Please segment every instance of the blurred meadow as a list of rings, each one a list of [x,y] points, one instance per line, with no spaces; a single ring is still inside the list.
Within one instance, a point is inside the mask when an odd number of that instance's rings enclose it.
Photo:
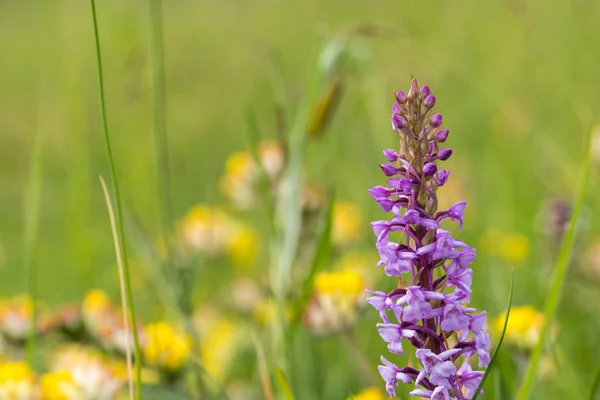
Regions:
[[[380,151],[398,146],[388,119],[395,90],[407,90],[411,76],[432,87],[454,152],[446,167],[453,172],[439,194],[442,208],[466,199],[465,225],[459,237],[477,249],[471,305],[487,312],[493,348],[502,330],[514,267],[514,295],[505,340],[481,398],[515,399],[534,347],[538,343],[560,243],[568,226],[588,135],[592,138],[590,177],[557,312],[550,327],[529,399],[595,398],[591,383],[599,378],[600,250],[599,200],[600,122],[596,115],[600,88],[600,3],[588,0],[505,0],[450,2],[426,1],[207,1],[98,1],[97,12],[107,120],[119,185],[132,296],[141,339],[143,399],[387,399],[377,366],[386,346],[377,333],[378,313],[365,303],[364,288],[390,290],[396,285],[377,268],[378,255],[370,222],[385,217],[366,190],[385,181],[378,166],[384,159]],[[0,333],[0,399],[100,399],[128,398],[124,351],[129,335],[121,317],[121,288],[109,215],[99,176],[104,177],[116,207],[102,124],[92,14],[89,1],[0,1]],[[62,379],[76,385],[77,378],[59,375],[76,362],[92,364],[106,375],[98,382],[108,393],[49,394]],[[400,385],[398,398],[408,399],[409,385]],[[272,182],[284,182],[281,195]]]

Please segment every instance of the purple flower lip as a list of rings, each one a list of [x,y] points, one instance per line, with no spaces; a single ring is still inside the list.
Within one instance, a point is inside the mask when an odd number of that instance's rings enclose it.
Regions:
[[[486,315],[469,306],[473,271],[471,265],[475,259],[475,249],[452,236],[449,231],[440,228],[440,224],[452,221],[462,229],[466,202],[459,202],[444,210],[438,210],[437,190],[447,182],[450,172],[439,168],[438,163],[445,161],[452,155],[452,149],[438,146],[448,139],[449,130],[441,129],[442,115],[431,111],[436,104],[436,99],[428,86],[419,87],[413,78],[408,93],[400,91],[396,93],[397,103],[392,105],[392,127],[401,140],[398,148],[382,151],[388,163],[379,164],[389,186],[375,186],[368,191],[384,212],[392,213],[388,219],[371,222],[372,228],[377,239],[376,246],[380,259],[378,265],[388,277],[410,283],[406,289],[396,289],[390,292],[370,291],[371,295],[367,300],[379,313],[382,323],[377,324],[378,332],[392,355],[404,354],[406,345],[414,346],[422,369],[398,366],[384,357],[378,369],[386,384],[386,390],[390,396],[395,396],[398,383],[413,384],[417,387],[409,394],[431,399],[466,400],[472,397],[483,375],[483,371],[474,371],[468,362],[469,358],[476,356],[478,367],[486,367],[490,360],[489,352],[490,340],[486,325]],[[452,347],[446,339],[453,335],[457,338]]]

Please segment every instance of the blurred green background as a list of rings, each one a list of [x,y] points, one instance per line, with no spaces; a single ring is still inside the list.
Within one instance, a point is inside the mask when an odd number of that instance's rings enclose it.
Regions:
[[[383,218],[366,190],[383,182],[378,166],[381,150],[397,143],[388,125],[394,90],[407,89],[411,75],[430,85],[438,100],[436,109],[444,114],[444,126],[452,131],[447,144],[455,150],[447,165],[452,171],[450,182],[439,194],[444,206],[465,198],[468,203],[462,239],[478,248],[471,302],[494,318],[506,307],[511,265],[516,268],[514,304],[542,308],[551,276],[553,252],[559,245],[548,236],[548,201],[558,198],[573,199],[585,134],[592,128],[600,87],[600,3],[590,0],[453,2],[388,0],[362,1],[220,1],[208,2],[172,0],[164,3],[168,130],[174,215],[180,219],[195,203],[226,204],[217,184],[230,153],[248,148],[243,131],[244,113],[249,104],[256,110],[262,138],[274,139],[276,127],[271,82],[273,65],[268,52],[277,54],[292,103],[302,95],[312,54],[321,44],[362,24],[376,24],[385,34],[360,40],[355,48],[356,66],[345,78],[345,93],[325,135],[309,144],[306,181],[335,188],[337,197],[357,204],[363,212],[363,238],[352,249],[376,253],[367,220]],[[3,298],[25,291],[24,256],[25,197],[35,134],[43,136],[43,177],[38,276],[40,299],[49,305],[79,301],[90,288],[100,287],[117,297],[118,285],[110,227],[98,176],[109,177],[99,112],[93,31],[88,1],[0,1],[0,292]],[[149,12],[147,1],[106,1],[97,3],[105,75],[107,110],[126,215],[154,239],[160,234],[152,126],[152,95]],[[598,235],[598,164],[594,164],[582,223],[558,315],[558,378],[537,386],[534,398],[579,398],[575,387],[586,393],[597,362],[600,262],[587,250]],[[141,316],[151,317],[158,301],[134,250],[131,257],[134,293]],[[376,313],[369,309],[360,329],[361,342],[377,342]],[[343,386],[353,380],[333,370],[345,371],[347,360],[341,359],[329,375]],[[501,234],[510,236],[499,249],[486,251],[486,238]],[[263,232],[260,213],[246,212],[239,216]],[[264,243],[254,270],[266,266],[268,245]],[[383,345],[366,355],[375,369]],[[210,297],[202,288],[215,282],[198,282],[198,300]]]

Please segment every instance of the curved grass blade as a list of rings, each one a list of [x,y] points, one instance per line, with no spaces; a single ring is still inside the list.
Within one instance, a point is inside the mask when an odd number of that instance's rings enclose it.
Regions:
[[[583,158],[575,200],[570,222],[561,245],[558,255],[552,283],[546,303],[544,314],[545,316],[545,322],[540,334],[540,339],[537,344],[530,359],[526,373],[518,391],[516,398],[519,400],[527,400],[533,386],[537,370],[548,335],[550,327],[554,319],[560,299],[561,291],[566,275],[571,258],[571,254],[573,249],[579,224],[589,178],[591,158],[591,134],[592,130],[591,128],[586,132]]]
[[[475,391],[473,396],[471,400],[477,399],[487,379],[498,354],[504,339],[506,331],[508,324],[512,304],[514,284],[514,268],[511,274],[511,279],[508,305],[505,319],[501,335],[492,355],[490,362],[478,386]]]
[[[124,282],[123,264],[116,225],[114,210],[108,189],[103,178],[99,177],[108,211],[111,228],[114,244],[117,262],[119,277],[122,306],[123,310],[127,310],[126,292]],[[128,387],[130,400],[134,400],[133,375],[132,361],[133,357],[131,350],[131,346],[129,338],[125,341],[126,359],[126,364],[128,376]],[[128,318],[126,312],[123,315],[123,321],[125,332],[129,334],[130,330]]]
[[[592,383],[590,387],[590,389],[588,397],[589,400],[594,400],[595,396],[595,393],[598,388],[600,384],[600,363],[596,369]]]
[[[109,131],[108,127],[104,87],[100,41],[95,2],[95,0],[90,0],[94,33],[96,55],[98,78],[99,98],[102,124],[106,147],[113,184],[115,197],[116,221],[117,223],[123,267],[129,317],[133,336],[135,366],[136,396],[138,400],[141,398],[141,352],[138,338],[137,325],[134,308],[127,254],[125,239],[121,198]]]

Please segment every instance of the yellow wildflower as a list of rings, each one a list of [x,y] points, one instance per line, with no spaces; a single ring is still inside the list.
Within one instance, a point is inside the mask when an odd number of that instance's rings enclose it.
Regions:
[[[369,287],[378,270],[372,267],[377,264],[378,259],[371,254],[356,252],[346,252],[335,264],[333,269],[337,271],[342,271],[346,270],[353,271],[361,275],[365,281],[365,286]]]
[[[51,373],[43,375],[41,381],[43,398],[48,400],[61,399],[75,400],[82,399],[115,399],[126,380],[118,374],[116,369],[106,356],[102,355],[99,351],[78,345],[67,345],[58,349],[55,353],[50,364]]]
[[[353,203],[345,202],[338,202],[334,204],[332,212],[332,242],[337,245],[344,245],[358,238],[361,232],[360,229],[362,225],[362,216],[359,207]]]
[[[364,281],[361,275],[354,271],[350,270],[346,270],[339,272],[322,272],[317,275],[315,279],[315,290],[320,294],[325,294],[330,295],[334,294],[356,296],[362,293],[365,288]]]
[[[156,322],[146,326],[146,342],[143,349],[144,357],[149,364],[170,371],[176,371],[182,368],[187,361],[191,351],[192,345],[191,339],[184,333],[176,329],[170,324],[166,322]]]
[[[31,299],[26,296],[17,296],[3,301],[0,305],[0,330],[9,338],[17,340],[24,340],[32,329],[31,318],[33,310],[33,305]]]
[[[249,178],[254,172],[255,165],[251,155],[245,152],[236,152],[229,156],[226,162],[226,166],[225,170],[227,175],[242,178]]]
[[[545,321],[545,317],[540,311],[529,305],[524,306],[511,307],[509,319],[506,330],[505,338],[507,342],[511,343],[522,349],[532,349],[539,341],[541,330]],[[493,322],[493,327],[496,333],[501,334],[506,316],[506,310]]]
[[[243,226],[238,226],[230,235],[226,248],[226,252],[229,258],[237,265],[244,266],[250,264],[255,259],[260,247],[260,242],[258,237],[255,232],[250,229]]]
[[[311,300],[304,313],[304,320],[309,327],[316,333],[328,333],[340,330],[353,323],[357,317],[359,309],[365,304],[364,299],[365,282],[363,278],[358,272],[351,270],[344,270],[337,272],[321,272],[315,278],[314,285],[315,291]]]
[[[480,241],[480,246],[484,252],[492,256],[505,259],[507,261],[513,263],[521,263],[527,260],[529,253],[529,240],[525,235],[517,233],[508,233],[497,230],[488,230],[482,237]]]
[[[366,389],[365,389],[355,395],[348,397],[347,400],[383,400],[388,396],[384,396],[383,392],[379,389],[375,387],[371,387]]]
[[[25,362],[13,362],[0,365],[0,399],[32,400],[38,398],[38,391],[36,385],[36,376]]]
[[[225,173],[219,182],[221,190],[238,208],[249,208],[256,202],[257,192],[257,183],[259,176],[259,170],[251,153],[247,152],[238,152],[231,155],[226,162]],[[258,150],[258,154],[262,168],[270,180],[275,181],[283,168],[285,161],[285,153],[280,143],[267,141],[260,144]]]
[[[114,305],[107,294],[103,290],[95,289],[87,292],[82,303],[82,311],[84,315],[89,315],[97,313],[102,313],[108,310],[114,310]]]
[[[516,262],[522,262],[526,260],[528,256],[529,252],[529,242],[526,236],[519,234],[507,234],[502,237],[500,244],[500,251],[501,253],[507,261]]]
[[[197,205],[188,211],[186,215],[181,220],[178,227],[179,236],[185,249],[215,254],[221,253],[227,242],[234,223],[230,216],[221,209],[204,205]]]
[[[219,380],[223,379],[238,349],[238,337],[237,324],[233,320],[226,318],[220,318],[212,324],[209,329],[205,330],[205,334],[202,338],[200,344],[200,358],[203,366],[211,376]]]
[[[75,391],[72,377],[70,372],[63,370],[64,371],[50,372],[43,375],[40,380],[43,400],[70,400],[69,393]]]

